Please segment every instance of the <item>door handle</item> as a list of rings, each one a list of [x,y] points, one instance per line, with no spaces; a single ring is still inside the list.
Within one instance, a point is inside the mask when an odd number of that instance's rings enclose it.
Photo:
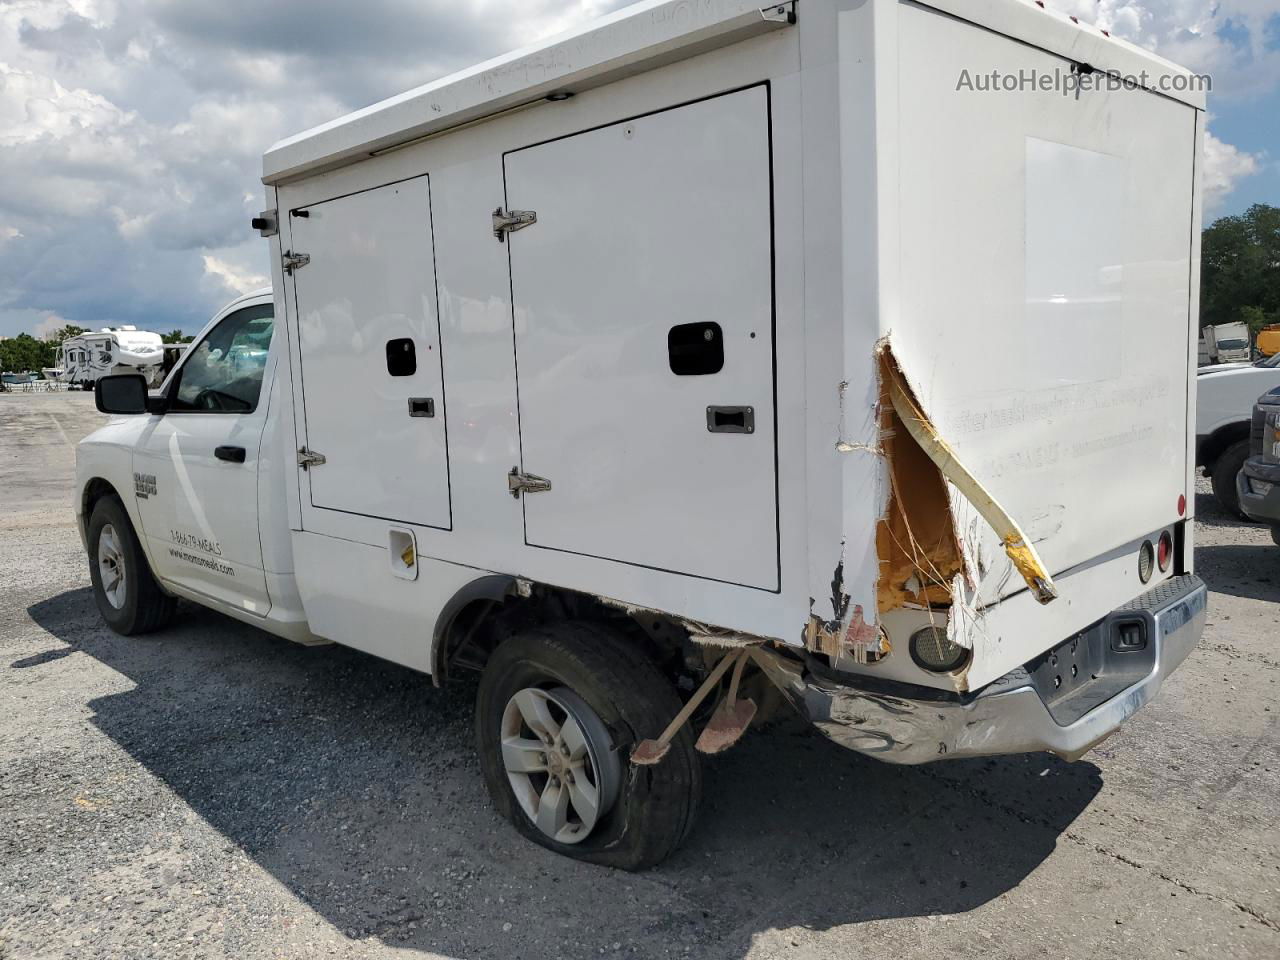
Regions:
[[[246,455],[245,447],[224,445],[216,447],[214,453],[215,457],[221,460],[237,463],[245,463]]]
[[[729,433],[745,433],[749,434],[754,432],[754,409],[750,406],[708,406],[706,410],[707,426],[708,432]]]

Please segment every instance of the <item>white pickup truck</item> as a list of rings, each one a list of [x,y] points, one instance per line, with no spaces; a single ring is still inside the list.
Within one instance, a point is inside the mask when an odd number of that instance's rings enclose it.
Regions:
[[[1251,418],[1257,398],[1280,385],[1280,354],[1255,363],[1235,363],[1200,368],[1197,381],[1196,432],[1196,464],[1210,477],[1215,496],[1226,510],[1237,516],[1244,517],[1239,501],[1237,478],[1250,453]]]
[[[96,402],[117,418],[79,445],[77,507],[99,610],[124,634],[162,627],[182,597],[301,643],[332,640],[431,674],[439,684],[463,670],[479,670],[476,745],[494,805],[530,839],[569,856],[635,869],[662,860],[691,828],[700,786],[700,754],[725,749],[774,707],[789,703],[836,743],[895,764],[1038,750],[1077,759],[1148,702],[1201,636],[1207,592],[1192,570],[1194,346],[1204,104],[1186,72],[1103,33],[1018,0],[835,3],[648,0],[568,35],[475,67],[277,144],[263,158],[267,207],[254,224],[269,241],[274,288],[235,301],[214,318],[153,397],[138,376],[100,379]],[[993,73],[1042,82],[983,91]]]

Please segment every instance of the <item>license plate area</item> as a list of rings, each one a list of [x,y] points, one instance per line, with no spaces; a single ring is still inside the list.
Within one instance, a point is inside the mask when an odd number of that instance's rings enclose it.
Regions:
[[[1127,610],[1113,613],[1026,664],[1032,683],[1057,723],[1065,726],[1140,680],[1153,669],[1156,653],[1154,617],[1147,610]]]

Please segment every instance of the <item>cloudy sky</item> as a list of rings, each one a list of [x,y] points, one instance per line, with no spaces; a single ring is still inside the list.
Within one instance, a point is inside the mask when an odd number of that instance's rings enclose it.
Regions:
[[[626,4],[619,0],[0,0],[0,335],[50,331],[68,322],[97,327],[113,322],[194,332],[227,298],[264,282],[266,246],[248,231],[248,219],[261,208],[260,156],[277,139]],[[1253,202],[1280,202],[1280,0],[1048,0],[1049,5],[1098,24],[1214,78],[1207,170],[1211,215],[1238,212]]]

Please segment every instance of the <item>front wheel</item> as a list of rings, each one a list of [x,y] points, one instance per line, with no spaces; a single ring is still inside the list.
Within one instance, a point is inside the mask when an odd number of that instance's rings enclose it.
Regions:
[[[1250,454],[1250,441],[1246,439],[1235,442],[1222,451],[1213,466],[1211,473],[1212,488],[1215,496],[1223,507],[1232,515],[1241,519],[1247,519],[1241,510],[1236,482],[1238,476]]]
[[[476,698],[476,741],[485,780],[496,808],[527,837],[552,850],[577,859],[633,870],[654,866],[674,851],[691,827],[700,797],[701,770],[688,727],[677,735],[667,756],[656,766],[635,767],[628,760],[637,742],[657,735],[682,706],[672,685],[628,638],[604,626],[585,622],[570,622],[523,632],[500,645],[485,668]]]
[[[87,537],[91,580],[96,603],[104,619],[113,631],[125,636],[148,632],[166,625],[172,618],[176,608],[176,599],[164,593],[153,576],[124,506],[112,495],[97,501],[91,513]]]

